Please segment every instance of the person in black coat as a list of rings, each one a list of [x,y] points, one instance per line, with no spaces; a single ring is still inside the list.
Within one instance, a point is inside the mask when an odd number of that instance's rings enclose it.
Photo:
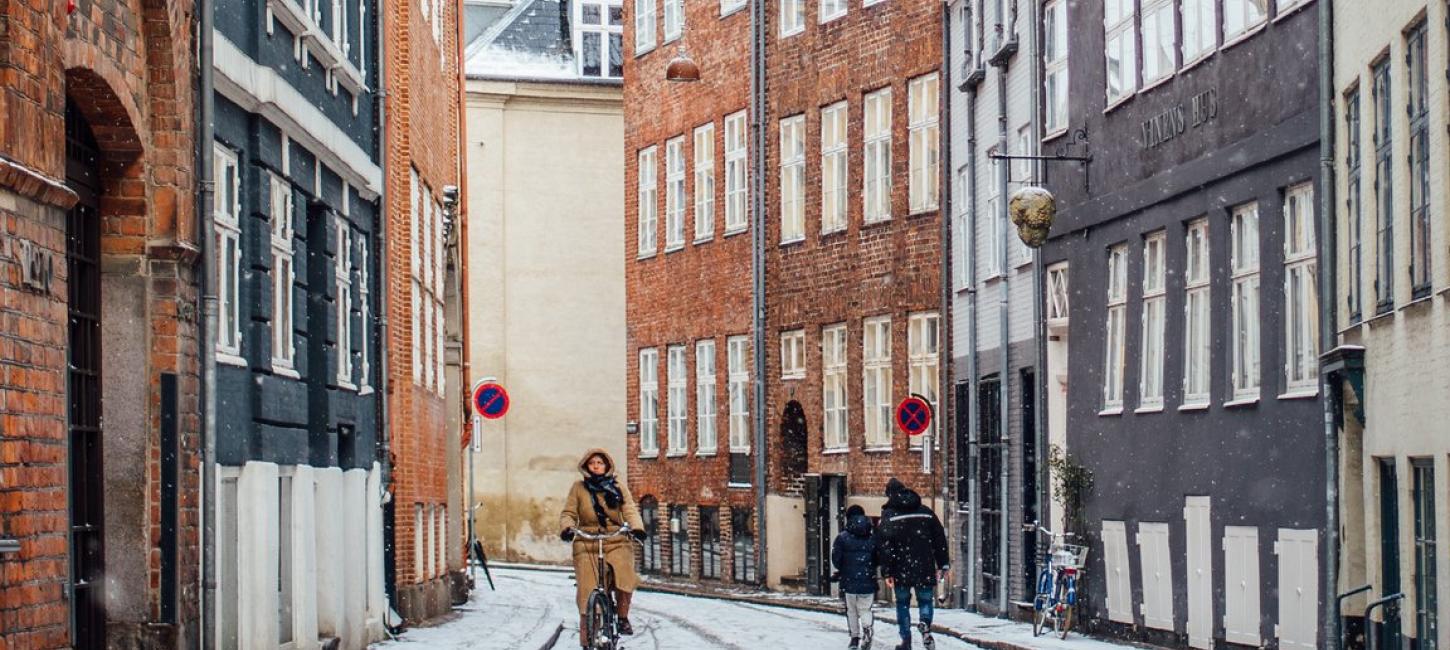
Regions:
[[[840,587],[846,601],[848,624],[851,637],[851,648],[869,649],[871,645],[873,616],[872,608],[877,588],[876,576],[878,564],[876,542],[872,524],[861,505],[851,505],[846,512],[846,528],[834,538],[831,558],[833,566],[839,575]]]
[[[922,635],[923,645],[929,650],[935,645],[930,635],[934,589],[939,579],[944,579],[950,567],[949,551],[944,528],[935,513],[922,503],[920,496],[914,491],[904,486],[891,492],[883,509],[882,523],[877,533],[878,557],[888,586],[893,589],[897,609],[898,627],[902,641],[897,650],[908,650],[911,646],[911,631],[910,600],[915,594],[919,611],[920,622],[917,626]]]

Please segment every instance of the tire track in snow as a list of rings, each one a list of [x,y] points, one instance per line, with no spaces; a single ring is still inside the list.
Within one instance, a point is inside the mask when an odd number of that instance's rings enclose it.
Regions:
[[[666,620],[679,629],[685,631],[710,645],[697,647],[712,647],[724,650],[747,650],[746,648],[733,644],[702,627],[684,618],[653,607],[642,607],[637,604],[631,609],[651,614],[655,619],[646,626],[655,649],[659,650],[664,647],[655,633],[659,626],[659,620]],[[632,648],[633,644],[626,642],[620,644],[624,648]],[[636,630],[636,637],[640,636]]]

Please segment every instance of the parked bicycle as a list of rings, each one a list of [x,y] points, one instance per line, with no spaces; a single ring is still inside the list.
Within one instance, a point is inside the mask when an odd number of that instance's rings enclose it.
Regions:
[[[596,574],[599,578],[587,601],[584,620],[585,629],[581,631],[581,638],[590,640],[588,647],[598,650],[615,650],[618,646],[620,636],[616,606],[608,590],[613,580],[610,567],[605,558],[605,541],[615,537],[629,537],[632,529],[626,525],[610,533],[594,534],[577,529],[571,529],[573,538],[597,543],[596,562]]]
[[[1070,533],[1056,533],[1039,525],[1036,530],[1049,536],[1050,543],[1042,561],[1042,569],[1039,575],[1034,600],[1034,636],[1040,636],[1050,622],[1053,633],[1065,639],[1071,627],[1077,599],[1077,582],[1083,571],[1088,552],[1087,546],[1067,544],[1065,539],[1074,535]]]

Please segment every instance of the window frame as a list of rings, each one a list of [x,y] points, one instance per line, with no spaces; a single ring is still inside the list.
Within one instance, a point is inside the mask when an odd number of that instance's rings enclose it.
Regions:
[[[294,308],[296,278],[294,244],[295,231],[294,220],[294,201],[290,183],[280,175],[268,172],[269,183],[271,276],[273,293],[271,327],[272,335],[271,363],[274,373],[295,378],[300,378],[295,369]]]
[[[832,104],[821,109],[821,220],[820,233],[823,235],[846,230],[848,222],[848,200],[849,171],[848,136],[849,111],[847,102],[843,100]]]
[[[892,404],[891,315],[864,318],[862,343],[863,389],[863,419],[865,423],[865,451],[891,450],[892,438],[890,429]],[[875,403],[871,403],[874,395]]]
[[[849,0],[818,0],[818,24],[823,24],[845,16],[848,12]],[[828,5],[834,8],[833,12],[827,10]]]
[[[667,44],[675,41],[682,37],[686,22],[685,9],[683,0],[662,0],[663,4],[663,37],[660,44]]]
[[[658,252],[658,193],[657,145],[651,145],[639,150],[637,170],[637,222],[638,258],[644,258],[652,256]]]
[[[634,41],[634,52],[637,57],[654,50],[658,46],[655,21],[656,17],[655,0],[635,0],[634,7],[634,18],[635,28],[633,33]]]
[[[823,449],[828,452],[849,449],[849,398],[847,384],[849,380],[848,351],[849,338],[846,323],[838,323],[821,328],[822,372]]]
[[[715,147],[715,126],[713,121],[694,129],[692,155],[694,162],[693,176],[694,180],[694,241],[698,243],[712,239],[714,235],[715,221],[715,190],[716,186]]]
[[[623,0],[584,0],[573,3],[573,50],[577,67],[577,73],[582,77],[608,79],[622,79],[624,54],[623,35]],[[599,35],[600,59],[599,75],[589,75],[584,69],[584,36],[591,33]],[[620,75],[611,74],[611,41],[615,35],[620,39]],[[601,11],[599,24],[586,24],[583,17],[583,9],[586,4],[598,6]],[[621,13],[621,21],[618,25],[611,23],[610,10],[617,6]]]
[[[892,88],[888,86],[865,94],[863,98],[863,184],[862,188],[863,206],[863,222],[868,224],[889,221],[892,215],[892,161],[891,148],[892,140],[891,117]]]
[[[1104,0],[1103,7],[1105,78],[1105,94],[1107,106],[1112,107],[1134,95],[1138,87],[1138,49],[1136,23],[1136,0]],[[1117,46],[1118,60],[1126,62],[1122,70],[1117,95],[1113,91],[1113,72],[1111,68],[1113,44],[1121,39],[1127,39]],[[1109,3],[1114,3],[1118,10],[1116,14],[1109,14]]]
[[[1362,133],[1361,94],[1357,85],[1345,94],[1344,103],[1345,108],[1346,154],[1345,158],[1347,193],[1346,201],[1349,223],[1347,231],[1347,304],[1348,320],[1351,325],[1362,320],[1363,285],[1362,256],[1363,241],[1362,236],[1363,214],[1362,177]]]
[[[781,359],[781,378],[785,380],[795,380],[804,379],[806,375],[805,346],[805,329],[797,329],[781,332],[780,337]]]
[[[748,154],[748,133],[747,112],[742,110],[725,116],[724,121],[725,197],[725,226],[724,233],[728,235],[747,230],[749,226],[749,208],[747,202],[748,172],[747,158]],[[732,138],[732,129],[737,137]]]
[[[1218,50],[1218,21],[1219,13],[1217,0],[1183,0],[1180,9],[1182,28],[1180,37],[1181,45],[1179,49],[1181,60],[1180,69],[1185,69],[1210,56]],[[1203,34],[1199,39],[1190,39],[1190,34]],[[1191,31],[1190,25],[1199,28]],[[1190,22],[1190,16],[1196,18]]]
[[[803,33],[805,29],[805,0],[779,0],[779,30],[778,37],[783,39]]]
[[[804,240],[805,236],[805,114],[799,114],[780,119],[779,124],[780,168],[779,193],[780,244],[789,244]]]
[[[714,339],[700,339],[695,342],[696,422],[696,456],[714,456],[718,448],[718,412],[716,396],[716,372],[715,343]]]
[[[639,384],[639,434],[640,438],[639,458],[656,458],[659,454],[659,386],[658,382],[659,362],[659,352],[657,348],[642,348],[637,351]]]
[[[1211,271],[1211,250],[1208,218],[1202,217],[1187,223],[1185,228],[1184,319],[1183,395],[1181,410],[1206,407],[1211,401],[1212,310]],[[1201,340],[1195,344],[1194,333],[1202,331]],[[1195,234],[1199,238],[1195,246]]]
[[[1124,377],[1126,366],[1126,319],[1128,250],[1126,242],[1110,246],[1107,251],[1107,277],[1105,342],[1104,346],[1103,403],[1101,414],[1105,415],[1121,413],[1124,405]]]
[[[1234,403],[1250,402],[1260,398],[1262,380],[1261,285],[1261,253],[1258,203],[1251,202],[1234,207],[1230,213],[1230,276],[1231,280],[1230,381],[1231,394]]]
[[[911,314],[908,318],[908,343],[909,393],[924,397],[935,415],[940,412],[940,377],[941,319],[939,313],[933,311]],[[908,447],[920,451],[927,436],[931,437],[935,449],[940,441],[937,437],[939,418],[933,417],[923,434],[908,436]]]
[[[933,72],[911,79],[908,83],[908,157],[909,161],[908,188],[910,215],[938,210],[940,190],[940,170],[941,166],[939,121],[940,115],[940,86],[938,73]]]
[[[669,345],[666,349],[667,420],[667,456],[674,457],[686,455],[689,447],[688,416],[688,375],[684,345]]]
[[[751,424],[749,419],[750,405],[750,345],[748,336],[738,335],[727,338],[727,377],[729,396],[729,452],[737,454],[748,454],[751,450]]]
[[[665,194],[665,245],[663,250],[667,253],[682,249],[685,244],[685,228],[684,224],[686,196],[686,166],[684,152],[684,135],[668,139],[665,144],[666,159]]]
[[[1384,314],[1393,310],[1395,302],[1394,234],[1393,183],[1394,168],[1393,149],[1393,134],[1392,83],[1389,57],[1387,56],[1371,67],[1372,89],[1375,112],[1374,144],[1376,173],[1374,186],[1376,197],[1377,238],[1376,245],[1377,268],[1375,281],[1376,315]]]
[[[224,180],[217,184],[223,189],[214,193],[213,218],[217,242],[218,284],[218,324],[215,345],[218,361],[235,365],[245,365],[246,361],[242,358],[241,307],[242,272],[241,233],[241,169],[238,154],[219,142],[214,142],[213,153],[217,179],[226,179],[227,169],[231,170],[230,196],[227,195]]]
[[[1069,43],[1067,33],[1068,0],[1049,0],[1043,7],[1043,28],[1044,43],[1042,56],[1043,62],[1043,122],[1044,139],[1053,137],[1067,131],[1071,99],[1068,89],[1070,74],[1068,63]],[[1059,88],[1061,101],[1059,107],[1054,95]]]
[[[1430,160],[1429,103],[1427,21],[1422,20],[1405,32],[1406,90],[1406,110],[1409,134],[1407,162],[1408,166],[1409,238],[1410,253],[1408,263],[1409,281],[1412,301],[1430,296],[1433,282],[1432,211],[1431,205],[1432,195]]]
[[[1167,238],[1165,230],[1158,230],[1145,236],[1143,240],[1143,267],[1140,352],[1139,412],[1161,411],[1165,400],[1166,315],[1166,252]]]
[[[1285,188],[1283,215],[1284,239],[1284,267],[1285,333],[1284,349],[1286,397],[1318,394],[1318,363],[1319,349],[1318,314],[1317,255],[1312,181]],[[1295,277],[1300,278],[1301,293],[1293,293]],[[1295,322],[1296,314],[1302,318],[1302,322]],[[1303,212],[1296,215],[1296,207]],[[1302,304],[1295,304],[1296,300],[1302,300]]]
[[[1242,11],[1254,6],[1254,0],[1223,0],[1222,22],[1223,40],[1225,45],[1231,44],[1248,36],[1269,21],[1268,0],[1265,0],[1265,9],[1256,19],[1248,20],[1246,12],[1241,14],[1244,18],[1242,23],[1230,23],[1231,7],[1239,7]]]
[[[1142,48],[1142,87],[1147,88],[1173,76],[1177,68],[1175,57],[1178,50],[1179,39],[1176,16],[1177,12],[1177,4],[1175,0],[1141,0],[1139,42]],[[1159,56],[1149,59],[1150,34],[1155,37],[1153,48]],[[1162,30],[1165,25],[1162,21],[1166,16],[1166,42]],[[1150,18],[1157,18],[1159,22],[1150,25]],[[1154,65],[1150,66],[1150,61],[1155,61]],[[1166,55],[1166,62],[1162,57]]]
[[[340,216],[336,216],[334,222],[338,236],[337,254],[334,258],[334,283],[337,319],[335,334],[336,338],[336,354],[335,377],[338,385],[349,390],[355,390],[357,386],[353,383],[352,344],[352,291],[353,287],[352,272],[352,230],[350,224]]]

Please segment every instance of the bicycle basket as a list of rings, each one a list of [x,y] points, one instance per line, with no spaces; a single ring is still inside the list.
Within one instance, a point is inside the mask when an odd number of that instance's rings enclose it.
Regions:
[[[1088,546],[1064,544],[1053,550],[1053,563],[1059,566],[1077,569],[1084,568],[1089,549]]]

